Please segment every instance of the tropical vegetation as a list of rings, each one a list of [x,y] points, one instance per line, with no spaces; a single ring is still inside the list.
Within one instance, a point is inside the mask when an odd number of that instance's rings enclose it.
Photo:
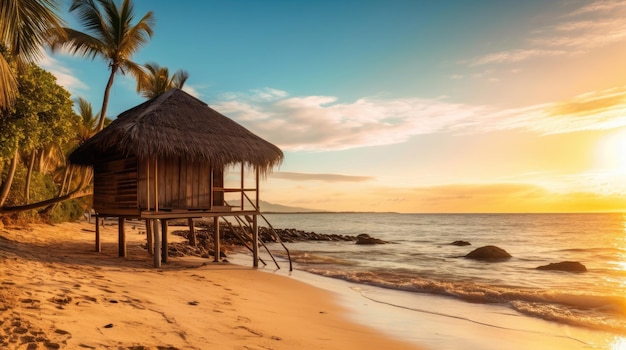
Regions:
[[[182,88],[188,78],[187,72],[180,70],[170,76],[168,69],[155,63],[142,65],[132,61],[132,56],[151,39],[155,22],[154,13],[148,12],[136,22],[132,0],[122,0],[118,7],[116,0],[72,0],[69,11],[76,15],[84,31],[64,27],[64,23],[58,15],[58,0],[0,0],[0,223],[14,218],[59,221],[78,219],[90,205],[92,173],[90,169],[73,166],[67,160],[70,153],[102,129],[110,120],[106,114],[110,91],[117,73],[128,73],[137,80],[137,92],[147,98],[153,98],[172,88]],[[74,97],[56,82],[55,76],[36,65],[37,60],[48,47],[54,52],[63,47],[71,53],[92,59],[99,57],[105,60],[110,73],[105,89],[100,112],[95,112],[90,102],[80,97]]]
[[[46,42],[48,36],[52,33],[59,37],[64,37],[60,26],[64,23],[57,14],[58,6],[58,0],[31,0],[27,1],[17,0],[1,0],[0,5],[0,108],[9,108],[14,103],[18,93],[17,72],[23,69],[30,63],[34,63],[42,54],[41,48]]]

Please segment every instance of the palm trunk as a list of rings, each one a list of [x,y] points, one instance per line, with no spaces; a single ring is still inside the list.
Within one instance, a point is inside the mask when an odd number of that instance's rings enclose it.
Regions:
[[[36,155],[37,155],[36,150],[32,150],[28,170],[26,176],[24,190],[24,195],[25,203],[23,204],[29,204],[30,185],[32,177],[32,175],[35,163]]]
[[[6,213],[12,213],[21,212],[25,211],[49,206],[53,204],[72,199],[87,196],[92,194],[92,190],[82,189],[78,189],[73,192],[69,193],[66,195],[46,200],[39,202],[26,205],[11,207],[6,207],[0,206],[0,215]]]
[[[71,184],[72,177],[73,171],[73,166],[70,164],[68,164],[65,169],[64,174],[64,176],[61,188],[59,192],[59,196],[63,195],[63,194],[68,186],[68,184]],[[70,171],[71,168],[71,173]]]
[[[62,197],[65,191],[66,192],[70,193],[68,189],[71,183],[74,167],[70,164],[65,168],[63,181],[57,197]],[[47,215],[48,214],[57,206],[58,202],[55,202],[44,209],[42,212]]]
[[[0,207],[4,206],[5,201],[8,197],[14,176],[16,171],[19,154],[17,147],[14,154],[12,159],[7,177],[0,187]]]
[[[111,73],[106,86],[104,94],[103,102],[100,115],[97,131],[101,131],[104,127],[104,122],[106,118],[107,107],[109,98],[110,90],[112,86],[116,72],[118,67],[114,65],[111,68]]]

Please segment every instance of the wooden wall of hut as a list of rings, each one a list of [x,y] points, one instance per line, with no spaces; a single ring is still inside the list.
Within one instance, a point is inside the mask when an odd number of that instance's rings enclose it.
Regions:
[[[156,176],[158,183],[159,201],[158,206],[160,210],[186,210],[190,209],[203,210],[211,210],[211,199],[214,205],[223,206],[223,192],[219,191],[212,193],[213,189],[223,187],[223,171],[220,169],[213,174],[213,186],[211,186],[212,174],[211,166],[207,163],[201,162],[194,162],[183,159],[158,159]],[[154,183],[154,165],[148,167],[150,162],[142,159],[139,166],[138,188],[139,206],[142,210],[155,208]]]
[[[137,212],[138,206],[137,196],[138,192],[137,179],[138,173],[137,160],[134,156],[126,158],[117,154],[116,156],[102,157],[94,166],[94,210],[99,213],[125,213],[133,214]]]

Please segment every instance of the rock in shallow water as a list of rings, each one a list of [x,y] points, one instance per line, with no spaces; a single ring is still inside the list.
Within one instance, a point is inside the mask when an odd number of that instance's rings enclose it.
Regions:
[[[485,246],[476,249],[464,256],[465,258],[484,261],[489,261],[494,262],[507,260],[511,258],[511,255],[503,249],[495,246]]]
[[[389,242],[381,240],[377,238],[372,237],[367,234],[359,234],[357,237],[356,244],[363,245],[385,244],[389,243]]]
[[[536,269],[541,270],[553,270],[571,272],[586,272],[587,270],[585,266],[579,262],[569,261],[564,261],[557,263],[550,263],[550,264],[537,267]]]
[[[460,246],[466,246],[471,245],[471,243],[467,241],[459,240],[452,242],[451,245]]]

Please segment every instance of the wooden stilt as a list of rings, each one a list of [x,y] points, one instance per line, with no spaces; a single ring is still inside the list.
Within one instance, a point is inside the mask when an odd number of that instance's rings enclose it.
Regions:
[[[162,232],[162,246],[161,248],[162,262],[167,263],[168,259],[168,222],[166,219],[162,219],[164,220],[161,220]]]
[[[215,216],[214,219],[214,262],[219,262],[220,260],[220,234],[219,221],[219,217]]]
[[[259,257],[259,245],[258,238],[259,234],[258,229],[257,215],[253,215],[253,263],[253,267],[257,268],[258,267]]]
[[[196,248],[197,245],[197,239],[194,225],[193,218],[188,218],[188,224],[190,232],[189,240],[189,244]]]
[[[147,252],[148,250],[149,255],[153,255],[154,249],[153,241],[152,228],[151,223],[149,219],[146,219],[145,221],[147,245]]]
[[[160,224],[158,219],[155,219],[151,220],[153,224],[153,231],[152,229],[154,240],[153,238],[154,246],[154,266],[158,268],[161,267],[161,250],[160,235],[159,228]]]
[[[96,216],[95,221],[95,251],[97,252],[101,252],[101,248],[100,229],[100,217],[98,216]]]
[[[118,233],[119,255],[121,257],[126,257],[127,255],[126,240],[124,226],[125,220],[123,217],[119,217],[118,219],[118,223],[119,235]]]

